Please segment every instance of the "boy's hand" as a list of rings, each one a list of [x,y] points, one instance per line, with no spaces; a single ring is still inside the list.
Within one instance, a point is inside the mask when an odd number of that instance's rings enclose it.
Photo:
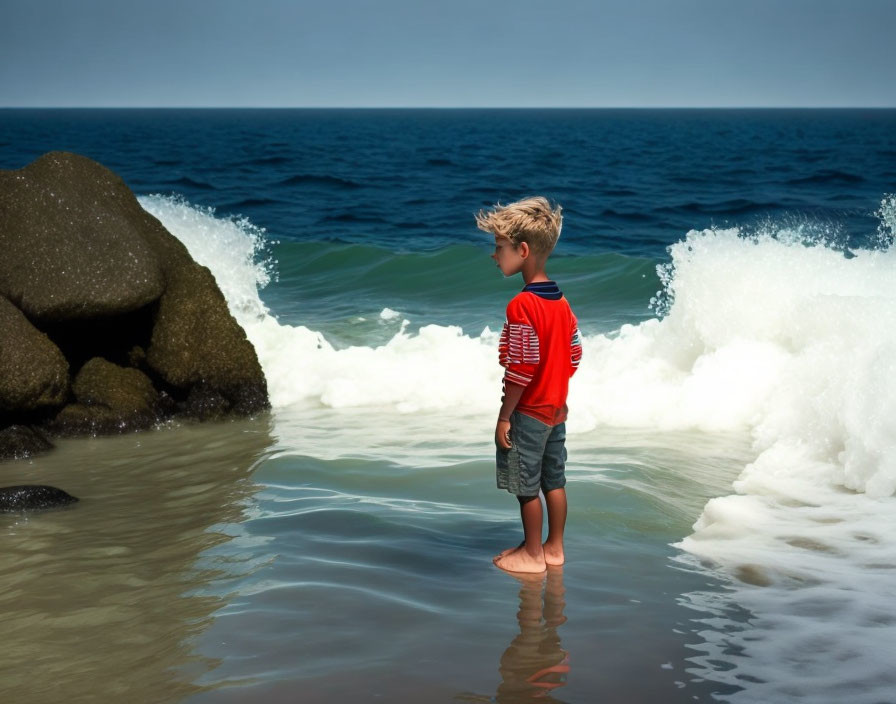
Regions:
[[[525,388],[524,386],[511,382],[505,380],[502,404],[498,414],[498,419],[495,432],[495,441],[497,446],[502,449],[507,450],[511,448],[510,433],[511,426],[510,419],[519,402]]]
[[[495,432],[495,441],[498,446],[499,447],[506,450],[511,448],[512,446],[510,439],[510,430],[511,426],[510,421],[498,419]]]

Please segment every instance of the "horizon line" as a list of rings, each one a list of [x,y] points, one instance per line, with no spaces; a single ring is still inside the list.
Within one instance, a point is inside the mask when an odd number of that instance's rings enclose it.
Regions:
[[[294,106],[254,105],[250,106],[222,105],[60,105],[53,106],[39,105],[0,105],[0,110],[891,110],[896,109],[895,105],[774,105],[770,106],[756,105],[734,105],[730,106],[714,105],[670,106],[488,106],[422,106],[410,105],[376,106],[359,105],[355,106]]]

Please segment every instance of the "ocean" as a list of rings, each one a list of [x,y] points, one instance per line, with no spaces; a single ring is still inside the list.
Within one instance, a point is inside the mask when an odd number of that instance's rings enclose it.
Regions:
[[[71,150],[97,160],[120,175],[141,201],[211,271],[255,347],[268,380],[272,410],[258,417],[225,423],[177,423],[124,437],[65,439],[48,455],[0,465],[4,485],[47,482],[81,498],[72,509],[1,517],[0,603],[5,639],[0,692],[21,702],[370,702],[867,702],[896,702],[896,617],[896,251],[896,110],[416,110],[0,110],[0,169],[18,169],[48,150]],[[506,304],[523,282],[502,277],[489,257],[493,244],[472,220],[478,209],[538,193],[564,206],[564,231],[548,267],[578,315],[585,355],[569,391],[567,565],[535,577],[510,576],[493,567],[490,557],[520,539],[517,502],[494,488],[494,424],[502,386],[496,348]]]

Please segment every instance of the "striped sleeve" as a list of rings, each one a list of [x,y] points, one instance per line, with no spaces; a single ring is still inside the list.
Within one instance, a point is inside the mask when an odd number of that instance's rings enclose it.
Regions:
[[[507,309],[507,319],[503,328],[499,343],[499,362],[505,369],[504,381],[514,383],[526,387],[532,380],[537,367],[540,362],[539,340],[536,332],[522,309],[511,302]]]
[[[574,374],[578,368],[582,357],[582,348],[579,330],[578,331],[577,322],[573,319],[573,330],[570,343],[570,358],[571,366],[570,377]]]

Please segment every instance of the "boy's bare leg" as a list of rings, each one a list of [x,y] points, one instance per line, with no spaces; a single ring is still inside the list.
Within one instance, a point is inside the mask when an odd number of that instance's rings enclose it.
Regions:
[[[544,558],[547,565],[564,565],[565,558],[563,546],[563,539],[565,524],[567,516],[567,501],[565,489],[560,488],[545,492],[545,501],[547,506],[548,522],[548,536],[543,546]]]
[[[520,503],[521,516],[524,532],[524,542],[518,547],[508,552],[502,553],[494,559],[494,563],[500,568],[510,572],[537,573],[545,571],[546,567],[542,544],[542,533],[543,513],[540,498],[536,497],[517,497]]]

